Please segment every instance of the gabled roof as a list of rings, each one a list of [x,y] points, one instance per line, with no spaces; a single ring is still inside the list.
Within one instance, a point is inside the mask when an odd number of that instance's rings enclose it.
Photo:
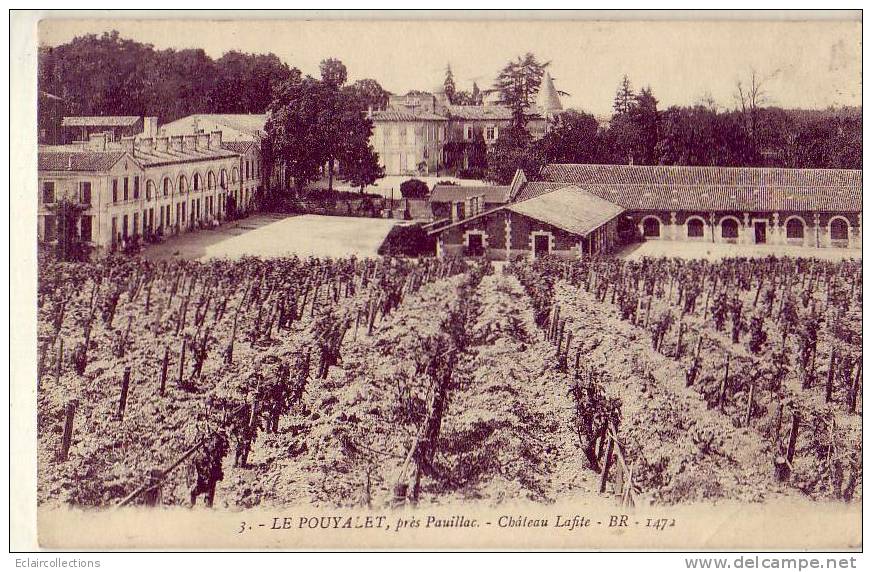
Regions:
[[[623,212],[623,208],[600,198],[578,187],[571,185],[562,185],[560,188],[525,201],[498,206],[462,220],[455,221],[447,225],[428,230],[428,234],[435,234],[501,210],[509,210],[583,237],[610,221]]]
[[[371,116],[372,121],[447,121],[446,117],[430,112],[415,112],[415,113],[404,111],[387,110],[383,111],[374,111]]]
[[[122,158],[129,154],[123,151],[103,152],[94,152],[81,151],[77,152],[38,152],[38,171],[73,171],[104,172],[108,171]]]
[[[574,184],[600,197],[630,210],[671,210],[772,212],[777,211],[858,212],[862,209],[862,172],[856,170],[654,166],[564,164],[550,164],[541,171],[542,182],[528,183],[518,194],[517,200],[528,199],[552,190],[555,185]]]
[[[219,114],[201,113],[186,116],[161,126],[161,130],[168,135],[193,133],[198,129],[205,129],[204,125],[213,124],[217,126],[225,126],[254,138],[258,138],[264,134],[266,123],[268,119],[268,114]]]
[[[430,197],[430,202],[448,202],[465,200],[471,197],[478,196],[484,196],[485,203],[504,203],[508,202],[509,186],[468,186],[446,185],[436,185],[433,190]]]
[[[521,202],[508,204],[505,208],[580,236],[586,236],[626,210],[620,206],[601,198],[578,187],[570,185]]]
[[[71,117],[62,117],[62,125],[69,127],[89,127],[93,126],[100,127],[121,127],[132,126],[142,118],[139,116],[75,116]]]

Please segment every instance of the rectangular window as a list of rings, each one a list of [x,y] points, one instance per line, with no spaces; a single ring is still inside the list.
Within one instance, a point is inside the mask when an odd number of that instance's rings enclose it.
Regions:
[[[111,238],[113,242],[114,243],[117,239],[118,232],[117,231],[117,217],[112,217],[111,222]]]
[[[249,169],[249,161],[246,160],[245,163],[245,179],[248,180],[250,176]]]
[[[91,182],[81,182],[80,187],[80,203],[90,206],[92,204],[91,187]]]
[[[128,215],[124,214],[122,220],[122,237],[126,239],[128,236]]]
[[[139,230],[139,213],[137,212],[133,214],[133,229],[132,233],[133,235],[137,235]]]
[[[129,200],[129,178],[125,177],[123,181],[123,200],[125,201]]]
[[[487,127],[486,132],[486,138],[489,140],[494,140],[496,137],[495,132],[496,134],[495,127],[490,126],[492,127]]]
[[[52,241],[56,239],[56,221],[54,215],[46,215],[44,218],[44,240],[48,241]]]
[[[467,140],[471,140],[473,137],[473,129],[472,125],[464,125],[464,138]]]
[[[92,217],[87,215],[83,215],[80,220],[80,236],[82,241],[88,242],[92,241]]]
[[[113,203],[117,203],[118,201],[118,180],[113,178],[112,183],[112,199]]]
[[[45,204],[53,204],[55,201],[55,182],[43,182],[42,202]]]
[[[139,178],[138,176],[134,176],[133,181],[133,196],[134,200],[139,199]]]

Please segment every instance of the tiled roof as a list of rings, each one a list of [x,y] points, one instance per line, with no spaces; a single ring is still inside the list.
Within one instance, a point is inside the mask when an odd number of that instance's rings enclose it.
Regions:
[[[447,202],[463,200],[475,196],[479,196],[483,195],[486,203],[505,203],[509,200],[508,195],[510,190],[510,186],[467,186],[445,185],[436,185],[431,193],[430,202]]]
[[[130,126],[136,123],[142,117],[138,116],[74,116],[72,117],[63,117],[62,122],[62,126],[78,127],[103,126],[107,127]]]
[[[512,112],[510,108],[502,105],[449,105],[448,110],[451,116],[459,119],[474,120],[512,120]]]
[[[222,148],[233,152],[241,155],[247,153],[250,148],[254,143],[253,141],[226,141],[221,143]]]
[[[38,152],[38,171],[77,171],[100,172],[107,171],[128,153],[122,151],[108,152]]]
[[[429,121],[447,121],[446,117],[429,112],[419,112],[415,113],[403,111],[385,110],[387,111],[373,111],[371,118],[374,121],[420,121],[424,120]]]
[[[542,169],[541,178],[546,183],[575,184],[628,210],[781,211],[860,212],[862,205],[862,172],[853,170],[649,166],[562,164],[551,164]],[[517,200],[527,199],[552,190],[553,186],[540,183],[528,183],[518,194]]]
[[[585,236],[622,213],[625,209],[573,185],[569,185],[524,201],[510,204],[505,207],[510,210],[581,236]]]

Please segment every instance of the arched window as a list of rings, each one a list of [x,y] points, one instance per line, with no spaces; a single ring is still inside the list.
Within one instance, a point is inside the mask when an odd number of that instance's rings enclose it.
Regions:
[[[704,235],[704,226],[703,221],[698,218],[693,218],[688,220],[686,224],[687,228],[687,236],[690,238],[702,238]]]
[[[214,172],[210,171],[209,172],[207,176],[208,177],[207,182],[207,188],[210,190],[214,189],[216,185],[216,178]]]
[[[801,220],[797,218],[790,218],[786,223],[786,235],[787,239],[804,239],[804,226]]]
[[[180,175],[179,177],[179,181],[178,185],[179,191],[180,194],[188,192],[187,191],[187,181],[184,175]]]
[[[149,201],[156,195],[155,190],[155,185],[153,181],[149,179],[146,183],[146,187],[145,200]]]
[[[726,218],[721,221],[721,234],[722,238],[727,239],[734,239],[738,238],[738,224],[735,220],[730,218]]]
[[[221,169],[219,176],[220,180],[220,186],[223,190],[227,188],[227,174],[226,169]]]
[[[167,198],[170,194],[171,190],[171,182],[169,177],[165,177],[163,180],[163,196]]]
[[[193,191],[197,191],[201,190],[201,178],[199,174],[200,173],[195,173],[193,177]]]
[[[848,224],[843,218],[833,218],[830,222],[830,236],[831,240],[841,240],[848,241]]]
[[[237,167],[232,168],[231,182],[236,183],[239,179],[239,171]]]
[[[654,217],[648,217],[643,222],[643,233],[644,237],[649,238],[656,238],[660,236],[660,223],[658,219]]]

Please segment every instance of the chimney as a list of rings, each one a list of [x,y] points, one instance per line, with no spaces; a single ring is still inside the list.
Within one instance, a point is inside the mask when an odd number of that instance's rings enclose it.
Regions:
[[[209,134],[203,133],[197,133],[197,147],[204,150],[210,148],[210,138]]]
[[[222,145],[222,131],[218,130],[210,132],[209,147],[213,149],[220,149]]]
[[[169,147],[169,140],[167,136],[160,136],[155,138],[155,151],[166,153]]]
[[[171,151],[176,152],[184,152],[184,135],[172,135],[170,138]]]
[[[193,151],[197,149],[198,143],[198,137],[194,133],[190,135],[184,135],[184,146],[185,150]]]
[[[158,118],[154,116],[149,117],[143,117],[143,131],[142,135],[146,137],[155,137],[158,133]]]
[[[90,133],[87,149],[93,151],[102,152],[106,151],[107,137],[106,133]]]

